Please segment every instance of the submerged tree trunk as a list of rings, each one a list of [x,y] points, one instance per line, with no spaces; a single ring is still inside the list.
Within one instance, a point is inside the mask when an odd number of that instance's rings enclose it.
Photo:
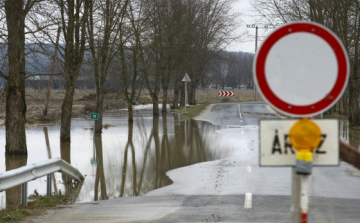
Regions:
[[[6,115],[5,120],[6,138],[5,155],[27,155],[27,150],[25,130],[26,114],[25,89],[25,55],[24,51],[25,45],[25,34],[24,30],[25,26],[25,17],[26,13],[23,8],[24,4],[24,0],[14,0],[10,1],[5,1],[5,8],[8,36],[8,52],[9,74],[6,87]]]
[[[21,185],[17,186],[9,189],[5,191],[6,197],[6,208],[10,209],[11,208],[17,208],[21,203]],[[8,171],[16,169],[27,165],[27,160],[28,156],[10,156],[5,159],[6,167],[6,171]]]

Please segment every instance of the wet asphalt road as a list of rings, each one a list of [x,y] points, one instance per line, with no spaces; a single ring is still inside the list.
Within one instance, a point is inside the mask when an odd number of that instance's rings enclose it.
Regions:
[[[240,158],[241,164],[235,172],[227,171],[223,173],[224,177],[223,188],[230,185],[236,193],[202,194],[195,188],[192,195],[178,193],[174,190],[159,189],[154,193],[140,197],[121,198],[103,201],[70,205],[55,211],[51,211],[48,215],[38,218],[36,222],[160,222],[290,222],[290,211],[291,203],[290,190],[291,186],[290,175],[290,168],[261,168],[257,166],[258,162],[256,139],[252,139],[248,146],[247,156]],[[360,214],[358,210],[360,206],[360,172],[342,161],[340,167],[315,168],[313,176],[311,177],[309,222],[360,223]],[[231,103],[213,105],[208,112],[202,115],[199,119],[221,126],[230,126],[234,129],[249,126],[258,126],[259,119],[280,118],[267,108],[266,103]],[[244,137],[256,138],[256,134],[249,132],[249,136],[245,130]],[[247,204],[246,194],[251,193],[251,205]],[[221,133],[230,135],[231,128]],[[253,171],[245,171],[250,166]]]

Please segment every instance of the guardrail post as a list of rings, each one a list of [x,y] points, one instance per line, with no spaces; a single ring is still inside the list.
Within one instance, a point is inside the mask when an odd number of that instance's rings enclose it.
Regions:
[[[47,176],[47,195],[51,195],[52,191],[52,185],[51,184],[52,180],[52,176],[53,175],[49,174]]]
[[[72,179],[71,177],[67,177],[67,180],[66,189],[67,187],[66,191],[67,195],[70,195],[70,191],[71,187]]]
[[[25,183],[21,185],[21,202],[23,206],[27,206],[27,183]]]

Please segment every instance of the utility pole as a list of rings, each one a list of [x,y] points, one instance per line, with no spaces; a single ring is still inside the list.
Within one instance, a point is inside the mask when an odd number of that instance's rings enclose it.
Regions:
[[[268,27],[268,25],[260,26],[255,25],[257,24],[247,24],[247,28],[255,28],[255,54],[257,51],[257,47],[258,43],[257,45],[258,39],[258,29],[261,28],[267,29]],[[254,83],[253,87],[254,86],[253,98],[256,102],[257,100],[257,93],[256,86]]]

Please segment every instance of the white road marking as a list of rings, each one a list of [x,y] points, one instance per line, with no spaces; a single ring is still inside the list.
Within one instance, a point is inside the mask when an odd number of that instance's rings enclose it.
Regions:
[[[251,165],[248,165],[247,168],[247,172],[249,172],[250,174],[251,170]]]
[[[245,200],[244,207],[245,209],[249,209],[252,208],[252,193],[246,193],[245,196]]]
[[[239,112],[240,122],[243,122],[240,108],[240,105],[238,105]]]

